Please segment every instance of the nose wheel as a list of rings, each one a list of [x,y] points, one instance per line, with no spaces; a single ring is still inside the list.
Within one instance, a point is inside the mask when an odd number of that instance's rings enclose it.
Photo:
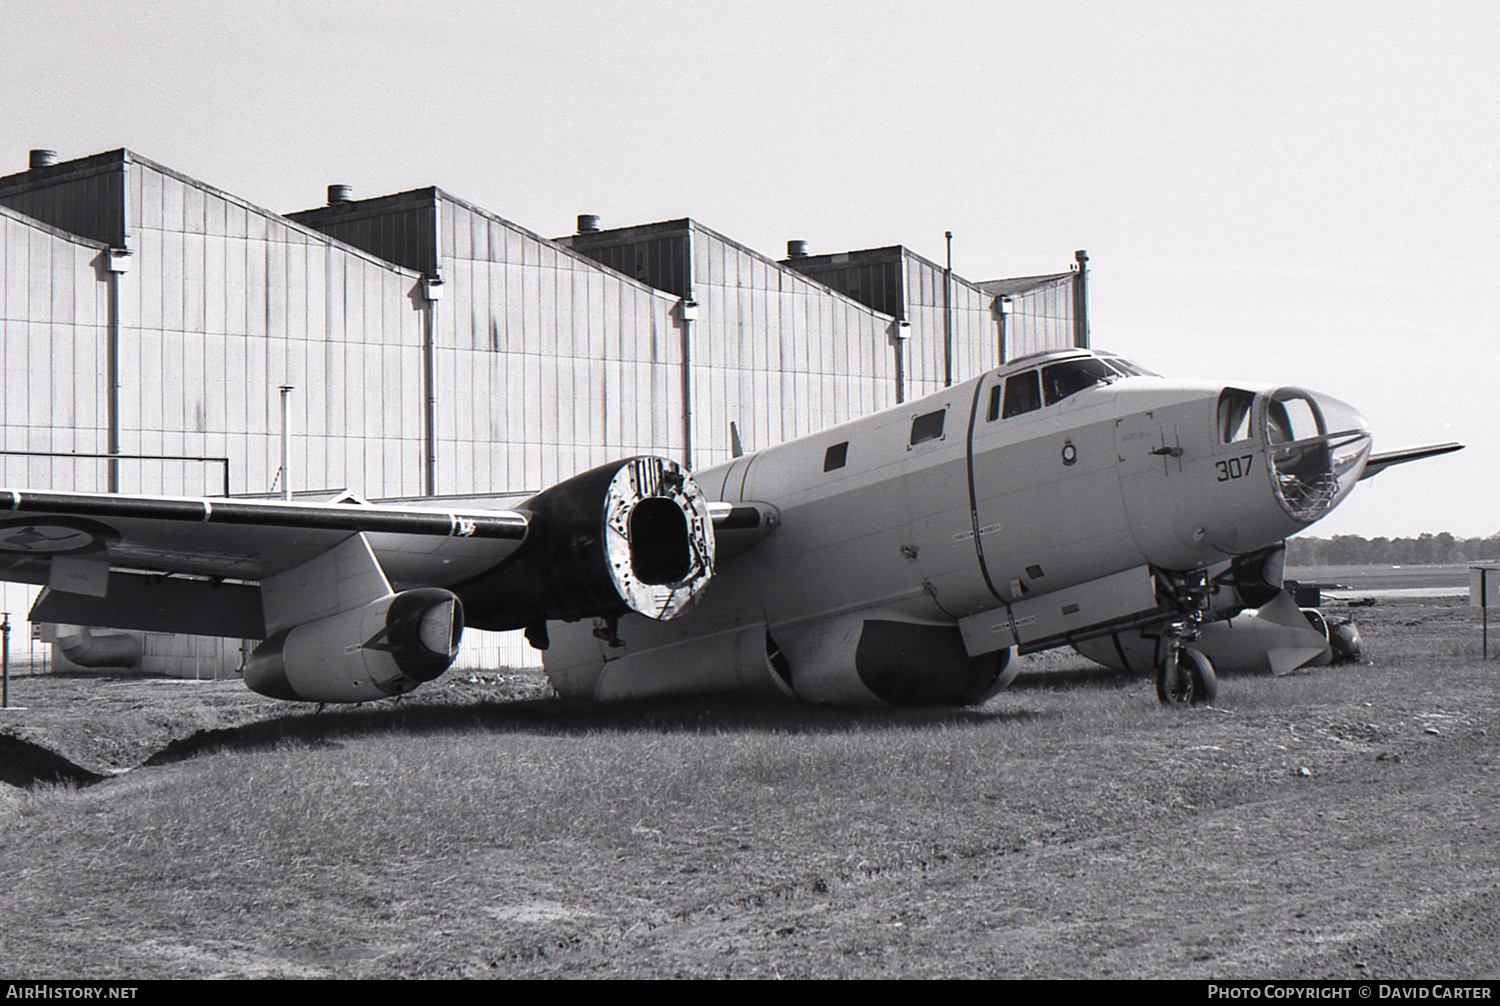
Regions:
[[[1170,654],[1158,664],[1156,675],[1156,688],[1159,700],[1164,705],[1182,706],[1187,705],[1211,704],[1216,700],[1218,684],[1212,664],[1206,656],[1196,649],[1184,646],[1169,647]]]
[[[1211,704],[1217,699],[1218,681],[1212,664],[1203,653],[1187,645],[1198,637],[1198,629],[1209,606],[1211,586],[1205,573],[1199,571],[1186,575],[1165,574],[1167,593],[1183,617],[1169,623],[1163,628],[1161,650],[1156,669],[1156,690],[1161,704],[1177,706]]]

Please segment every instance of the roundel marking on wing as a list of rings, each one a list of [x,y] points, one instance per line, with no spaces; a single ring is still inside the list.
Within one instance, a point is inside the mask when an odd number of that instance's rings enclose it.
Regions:
[[[0,552],[45,556],[83,554],[102,551],[119,542],[121,535],[113,528],[103,523],[83,518],[64,516],[43,516],[35,518],[22,518],[0,521]]]

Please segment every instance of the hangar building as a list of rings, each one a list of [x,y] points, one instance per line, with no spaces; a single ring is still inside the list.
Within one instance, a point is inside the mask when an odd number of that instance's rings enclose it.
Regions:
[[[123,149],[67,161],[34,150],[28,170],[0,178],[0,347],[0,475],[6,485],[92,492],[209,495],[391,498],[535,491],[617,456],[661,452],[696,468],[729,459],[735,437],[749,451],[925,395],[1023,352],[1087,343],[1082,267],[1047,276],[973,284],[900,246],[775,261],[689,218],[604,231],[584,215],[578,232],[552,241],[435,187],[354,201],[345,185],[330,186],[327,206],[276,214]],[[147,667],[186,676],[233,672],[254,642],[134,634]],[[459,666],[535,662],[509,634],[473,634]],[[1,602],[17,625],[44,584],[6,584]],[[70,629],[73,654],[100,651],[84,631]],[[287,410],[289,456],[282,472],[282,404]]]

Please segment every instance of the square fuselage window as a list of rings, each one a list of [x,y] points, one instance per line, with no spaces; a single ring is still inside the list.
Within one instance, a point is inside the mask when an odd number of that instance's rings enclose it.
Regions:
[[[940,410],[915,417],[912,422],[910,441],[910,446],[941,439],[943,435],[946,408]]]
[[[844,467],[846,463],[848,442],[842,442],[829,447],[826,452],[823,470],[827,472]]]

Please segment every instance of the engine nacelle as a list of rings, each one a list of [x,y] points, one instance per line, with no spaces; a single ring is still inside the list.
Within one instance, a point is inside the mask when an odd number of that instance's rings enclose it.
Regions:
[[[902,706],[966,705],[984,702],[1009,684],[1019,666],[1010,671],[1012,650],[1004,649],[977,657],[969,656],[958,627],[870,618],[856,614],[772,630],[768,649],[772,666],[787,679],[798,696],[809,701],[840,705],[888,704]]]
[[[281,630],[258,646],[245,666],[244,683],[259,694],[287,700],[321,702],[362,702],[403,694],[441,675],[456,657],[463,628],[463,608],[456,595],[439,588],[417,588],[382,598],[359,608]]]
[[[689,695],[731,694],[766,699],[795,697],[789,682],[775,669],[764,623],[741,624],[707,635],[688,633],[663,641],[666,631],[633,618],[620,626],[626,645],[611,647],[591,630],[601,627],[591,621],[555,631],[545,657],[546,674],[559,695],[613,701]],[[644,644],[638,651],[631,644]]]
[[[524,543],[504,564],[454,588],[474,616],[473,627],[493,630],[536,629],[550,620],[570,621],[593,617],[612,618],[633,611],[655,619],[671,619],[691,604],[713,576],[714,534],[707,503],[701,491],[673,460],[654,457],[637,457],[607,464],[566,480],[528,500],[517,509],[530,513],[530,525]]]

